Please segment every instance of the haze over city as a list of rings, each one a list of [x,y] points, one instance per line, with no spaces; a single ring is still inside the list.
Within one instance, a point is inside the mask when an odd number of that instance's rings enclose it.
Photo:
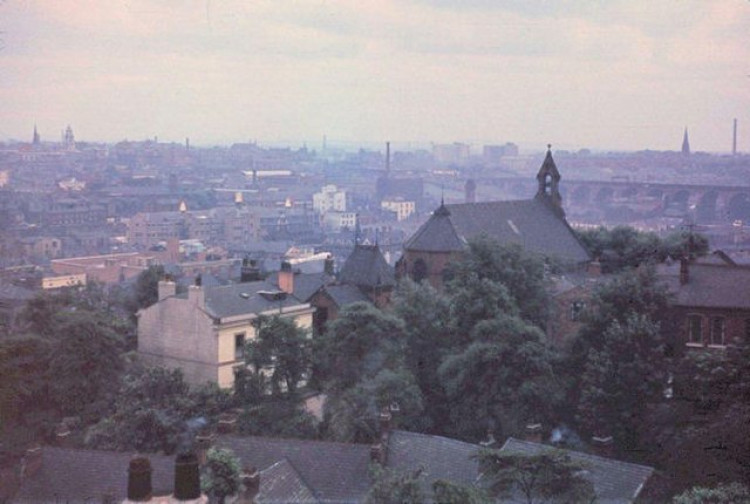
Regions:
[[[445,1],[278,2],[268,1],[33,1],[7,0],[0,3],[0,98],[3,110],[0,140],[28,140],[35,123],[44,140],[59,140],[61,130],[71,123],[79,139],[108,142],[158,137],[160,141],[182,141],[188,136],[197,146],[253,140],[319,147],[325,134],[330,144],[379,144],[388,139],[399,145],[460,141],[475,144],[512,141],[524,148],[540,149],[550,141],[560,148],[678,150],[686,125],[694,151],[730,152],[734,117],[739,123],[738,151],[750,151],[750,36],[750,3],[744,0],[682,1],[449,2]]]

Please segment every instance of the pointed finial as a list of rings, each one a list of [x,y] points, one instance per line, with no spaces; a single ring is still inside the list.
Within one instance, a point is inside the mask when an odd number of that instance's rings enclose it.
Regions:
[[[548,150],[549,151],[551,151],[551,143],[549,143],[547,144]]]

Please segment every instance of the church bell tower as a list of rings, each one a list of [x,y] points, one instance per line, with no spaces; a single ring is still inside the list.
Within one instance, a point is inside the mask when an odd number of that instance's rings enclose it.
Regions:
[[[564,212],[562,206],[562,198],[559,191],[559,184],[561,176],[556,166],[551,153],[551,144],[548,144],[548,151],[537,175],[538,187],[536,198],[546,201],[558,212],[560,216],[564,216]]]

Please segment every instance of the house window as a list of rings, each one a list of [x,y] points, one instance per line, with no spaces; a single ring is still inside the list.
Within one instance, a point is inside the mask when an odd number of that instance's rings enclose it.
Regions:
[[[711,345],[720,346],[724,346],[725,342],[725,321],[724,317],[713,317],[711,323]]]
[[[579,321],[583,312],[585,308],[585,302],[581,300],[576,300],[571,303],[570,310],[570,321]]]
[[[427,278],[428,274],[426,262],[422,258],[418,258],[415,262],[413,268],[413,280],[417,283]]]
[[[239,333],[234,335],[235,348],[234,352],[235,356],[235,360],[240,360],[244,359],[245,335],[244,331],[243,333]]]
[[[744,335],[745,339],[745,343],[750,344],[750,317],[749,319],[745,319],[745,330]]]
[[[693,314],[688,316],[688,343],[691,344],[703,345],[704,341],[702,329],[702,316]]]

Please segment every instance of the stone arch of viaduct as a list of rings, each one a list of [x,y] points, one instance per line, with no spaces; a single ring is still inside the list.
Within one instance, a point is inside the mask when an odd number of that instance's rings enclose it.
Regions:
[[[650,201],[659,206],[666,213],[685,214],[689,211],[694,211],[697,220],[701,222],[730,222],[736,220],[750,221],[750,186],[734,186],[671,184],[633,182],[627,181],[585,181],[564,179],[561,183],[560,190],[565,204],[579,207],[594,206],[601,207],[637,201],[646,202]],[[534,191],[536,185],[527,180],[518,178],[507,178],[481,182],[495,185],[520,198],[528,198]]]

